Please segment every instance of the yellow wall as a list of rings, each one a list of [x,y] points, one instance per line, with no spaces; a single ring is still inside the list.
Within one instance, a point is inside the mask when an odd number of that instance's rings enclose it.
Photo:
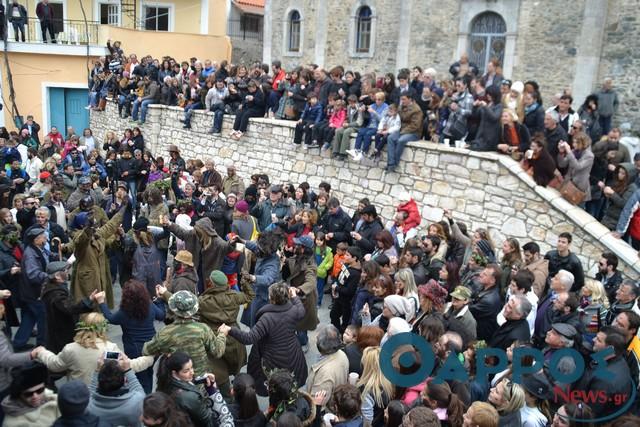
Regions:
[[[174,19],[174,32],[200,34],[201,6],[201,0],[157,0],[157,3],[166,4],[173,4]],[[209,35],[226,35],[226,0],[208,0],[209,4],[209,16],[205,18],[209,20]],[[74,20],[83,20],[83,14],[78,0],[67,0],[66,4],[67,12],[67,19]],[[86,16],[88,21],[94,21],[94,0],[82,0]],[[39,0],[27,0],[26,5],[30,17],[35,17],[36,6]],[[131,18],[126,14],[121,13],[121,26],[125,28],[133,28],[133,23]],[[136,14],[139,22],[141,18],[140,14],[144,13],[142,8],[143,0],[138,0]],[[61,1],[49,0],[53,3],[61,3]],[[155,0],[149,0],[147,3],[153,4]]]
[[[164,56],[170,56],[180,61],[195,57],[202,59],[211,59],[212,61],[231,60],[232,47],[228,36],[215,36],[179,33],[173,33],[138,31],[109,26],[100,26],[100,44],[106,43],[108,39],[121,41],[123,50],[127,53],[136,53],[138,57],[148,55],[160,59]]]
[[[86,57],[80,56],[48,55],[39,54],[9,53],[9,61],[11,68],[16,96],[16,102],[20,114],[24,119],[31,114],[38,123],[43,124],[42,82],[62,83],[69,83],[74,85],[87,84]],[[4,59],[4,53],[0,53],[0,63],[3,79],[2,84],[3,98],[7,104],[3,110],[5,121],[5,126],[10,130],[14,128],[9,95],[9,87]]]

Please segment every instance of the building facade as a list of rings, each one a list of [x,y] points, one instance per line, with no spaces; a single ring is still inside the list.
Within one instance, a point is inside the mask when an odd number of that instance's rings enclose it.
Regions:
[[[227,32],[226,0],[50,0],[49,4],[53,10],[53,30],[57,43],[44,43],[36,9],[39,0],[18,0],[28,12],[24,43],[21,36],[16,42],[13,26],[8,24],[6,41],[0,40],[0,86],[4,108],[0,116],[0,125],[12,130],[19,121],[32,114],[41,127],[41,132],[48,133],[51,126],[56,125],[62,132],[69,125],[78,130],[88,126],[89,118],[86,107],[88,100],[88,71],[92,66],[93,61],[107,54],[106,40],[121,41],[125,54],[151,55],[156,58],[168,55],[180,60],[188,60],[191,56],[218,61],[231,59],[231,45]],[[15,97],[11,97],[11,80]],[[11,10],[7,5],[7,16]]]
[[[637,42],[640,31],[640,23],[637,19],[637,1],[613,0],[576,0],[570,3],[552,0],[326,0],[270,0],[265,7],[265,36],[263,60],[267,62],[278,58],[287,67],[312,63],[327,67],[340,64],[355,71],[395,72],[402,67],[435,67],[440,79],[449,77],[448,67],[464,53],[483,70],[489,59],[496,57],[502,61],[504,75],[513,80],[535,80],[539,82],[545,99],[566,88],[571,89],[575,99],[574,108],[578,108],[586,96],[599,86],[605,77],[612,77],[621,100],[616,122],[636,133],[640,132],[640,87],[636,70],[640,63]]]

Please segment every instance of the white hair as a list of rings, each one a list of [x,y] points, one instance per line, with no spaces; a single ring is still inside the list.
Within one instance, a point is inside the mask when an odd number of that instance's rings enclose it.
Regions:
[[[574,283],[575,279],[573,274],[570,272],[566,270],[560,270],[555,274],[558,276],[559,280],[565,291],[569,292]]]

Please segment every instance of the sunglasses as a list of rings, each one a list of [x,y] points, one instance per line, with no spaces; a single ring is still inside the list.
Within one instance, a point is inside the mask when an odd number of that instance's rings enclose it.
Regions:
[[[45,389],[45,387],[43,386],[33,391],[26,391],[22,393],[22,396],[25,398],[29,398],[36,394],[40,394],[44,393]]]

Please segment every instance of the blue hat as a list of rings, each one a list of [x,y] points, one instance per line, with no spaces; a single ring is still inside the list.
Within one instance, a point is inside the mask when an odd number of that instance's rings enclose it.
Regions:
[[[88,212],[80,212],[75,216],[71,225],[71,228],[78,229],[84,228],[87,225],[89,217]]]
[[[298,238],[293,238],[293,242],[295,245],[299,245],[312,249],[314,243],[312,238],[307,235],[305,235]]]

